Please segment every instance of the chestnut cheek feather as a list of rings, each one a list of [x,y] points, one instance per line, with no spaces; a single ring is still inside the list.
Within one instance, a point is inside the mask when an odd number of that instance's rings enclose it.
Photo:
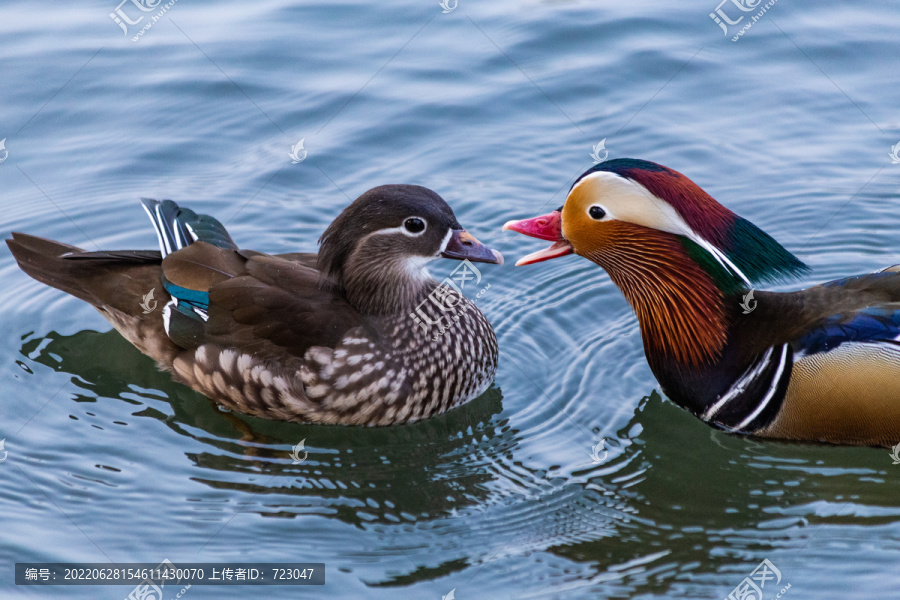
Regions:
[[[635,312],[645,341],[655,352],[671,357],[686,365],[696,366],[717,359],[726,341],[726,318],[722,294],[707,273],[687,255],[678,239],[672,235],[617,221],[611,228],[607,240],[615,240],[585,255],[588,259],[604,268],[623,293]]]

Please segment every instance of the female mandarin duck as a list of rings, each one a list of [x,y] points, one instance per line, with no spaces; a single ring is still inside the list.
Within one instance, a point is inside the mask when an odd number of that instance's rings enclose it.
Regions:
[[[450,207],[433,190],[413,185],[387,185],[367,191],[342,212],[323,234],[319,254],[269,254],[239,249],[220,222],[168,202],[143,201],[156,229],[162,251],[86,252],[75,247],[16,232],[7,242],[21,268],[36,279],[91,303],[130,342],[187,385],[231,409],[270,419],[357,425],[384,425],[417,421],[448,410],[480,395],[491,383],[497,368],[498,350],[495,333],[483,314],[467,298],[455,297],[453,324],[440,337],[428,328],[441,326],[448,303],[426,301],[443,286],[430,277],[425,264],[439,257],[502,264],[502,255],[478,242],[460,226]],[[162,310],[147,313],[147,293],[155,289]]]
[[[618,158],[595,166],[576,179],[562,208],[542,217],[507,223],[503,228],[554,242],[551,247],[522,258],[516,265],[536,263],[575,252],[604,268],[636,312],[649,365],[668,398],[709,424],[731,431],[770,438],[862,445],[893,445],[900,442],[900,266],[789,293],[755,292],[752,285],[805,273],[808,268],[763,231],[720,204],[684,175],[653,162]]]

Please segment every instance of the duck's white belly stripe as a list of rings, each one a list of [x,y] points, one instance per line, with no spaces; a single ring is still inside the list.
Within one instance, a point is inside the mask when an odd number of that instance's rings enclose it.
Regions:
[[[719,398],[702,416],[703,421],[708,421],[727,403],[744,392],[748,385],[754,381],[767,367],[774,348],[770,348],[760,361],[737,380],[728,391]]]
[[[773,378],[772,383],[762,401],[753,412],[740,423],[735,429],[742,430],[748,425],[763,411],[774,396],[779,386],[789,355],[788,351],[789,347],[786,343],[782,347],[780,360],[778,368]]]

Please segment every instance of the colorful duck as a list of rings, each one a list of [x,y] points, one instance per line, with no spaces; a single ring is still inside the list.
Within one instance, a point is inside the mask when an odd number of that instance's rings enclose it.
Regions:
[[[522,258],[516,265],[530,264],[575,253],[601,266],[626,297],[637,317],[648,362],[666,396],[710,425],[734,432],[770,438],[858,445],[892,446],[900,442],[900,265],[790,293],[762,292],[753,286],[805,274],[809,268],[759,228],[724,207],[682,173],[645,160],[619,159],[598,164],[578,177],[561,208],[544,216],[507,223],[503,229],[554,242],[550,247]]]
[[[156,229],[161,251],[90,251],[17,232],[7,242],[20,267],[33,278],[91,303],[127,339],[183,383],[228,408],[268,419],[355,425],[385,425],[410,422],[436,415],[476,398],[489,387],[497,370],[498,348],[494,330],[480,310],[451,286],[433,280],[425,266],[439,256],[464,261],[502,264],[502,255],[477,241],[461,227],[449,205],[436,193],[418,185],[385,185],[366,192],[345,209],[322,234],[319,255],[298,253],[275,255],[239,249],[220,222],[167,201],[144,200],[144,206]]]

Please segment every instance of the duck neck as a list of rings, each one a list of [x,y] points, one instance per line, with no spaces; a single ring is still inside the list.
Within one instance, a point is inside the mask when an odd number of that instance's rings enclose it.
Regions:
[[[589,258],[604,268],[623,293],[635,312],[640,325],[646,353],[652,365],[657,359],[671,360],[681,365],[695,369],[714,364],[721,358],[731,327],[730,313],[725,304],[726,295],[707,270],[692,258],[680,239],[674,236],[661,237],[636,244],[623,245],[592,254]]]
[[[433,291],[438,284],[431,276],[426,267],[428,261],[406,257],[384,257],[377,260],[350,260],[343,271],[342,286],[348,301],[363,314],[374,316],[384,316],[408,314]]]

